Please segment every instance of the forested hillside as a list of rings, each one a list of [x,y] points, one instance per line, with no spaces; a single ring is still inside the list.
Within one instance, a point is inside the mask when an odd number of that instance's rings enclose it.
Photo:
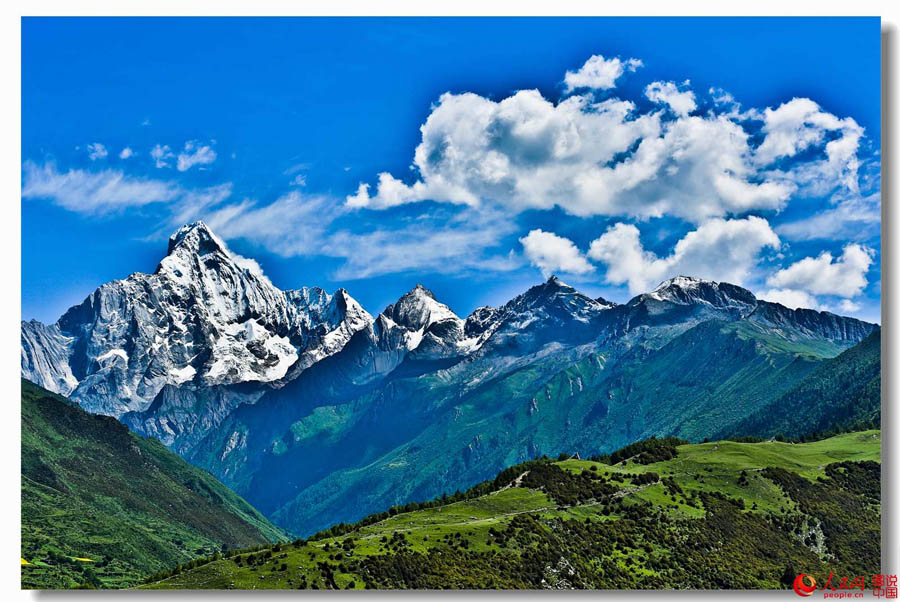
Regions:
[[[257,511],[205,471],[192,466],[168,450],[159,441],[135,435],[113,418],[89,414],[63,398],[22,380],[22,584],[23,588],[124,587],[136,584],[149,573],[227,548],[236,548],[286,539],[283,533]]]

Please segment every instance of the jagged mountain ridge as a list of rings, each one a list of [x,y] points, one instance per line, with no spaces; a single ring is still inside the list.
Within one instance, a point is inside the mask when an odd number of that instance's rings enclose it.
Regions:
[[[587,445],[622,445],[642,436],[682,433],[697,436],[741,419],[826,359],[856,344],[878,326],[824,312],[796,310],[759,300],[743,287],[680,276],[622,305],[588,297],[553,276],[497,308],[480,307],[463,320],[419,284],[373,319],[342,289],[332,296],[317,288],[282,292],[272,286],[251,261],[232,254],[202,222],[181,228],[170,240],[169,253],[153,275],[139,274],[103,286],[53,325],[23,323],[23,375],[57,391],[71,387],[71,396],[91,411],[116,415],[134,430],[158,438],[186,458],[212,472],[284,526],[300,532],[395,503],[424,498],[470,484],[514,462]],[[640,378],[645,363],[656,379],[671,380],[667,395],[653,393],[658,384]],[[699,407],[723,424],[705,424]],[[428,466],[411,473],[402,466]]]

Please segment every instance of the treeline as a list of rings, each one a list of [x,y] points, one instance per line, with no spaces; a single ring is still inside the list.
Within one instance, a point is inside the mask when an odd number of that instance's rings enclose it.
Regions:
[[[618,489],[607,482],[603,476],[590,471],[583,471],[577,475],[571,472],[561,469],[558,465],[550,463],[536,463],[523,477],[521,482],[524,487],[543,491],[558,504],[563,507],[575,506],[594,500],[607,499]]]
[[[658,438],[654,437],[632,443],[610,454],[599,455],[591,457],[591,460],[611,465],[630,459],[637,463],[646,465],[652,463],[670,460],[677,457],[677,446],[688,444],[689,441],[675,437]]]

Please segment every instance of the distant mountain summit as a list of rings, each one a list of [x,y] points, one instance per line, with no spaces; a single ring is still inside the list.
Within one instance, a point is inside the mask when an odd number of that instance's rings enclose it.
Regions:
[[[418,283],[412,290],[405,294],[395,303],[387,307],[381,314],[410,330],[415,331],[423,330],[432,324],[446,320],[460,321],[458,317],[445,305],[436,301],[433,293]]]
[[[729,307],[753,309],[757,304],[757,299],[750,291],[741,287],[727,283],[720,283],[687,276],[677,276],[661,283],[650,293],[637,297],[635,301],[651,299],[679,304],[707,304],[714,307]]]

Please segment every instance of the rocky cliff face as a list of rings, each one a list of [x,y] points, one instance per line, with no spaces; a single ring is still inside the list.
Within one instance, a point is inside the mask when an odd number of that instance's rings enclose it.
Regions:
[[[73,338],[63,335],[57,325],[47,326],[35,320],[22,323],[21,369],[24,376],[50,390],[65,395],[69,394],[78,385],[78,381],[72,373],[69,360]]]

